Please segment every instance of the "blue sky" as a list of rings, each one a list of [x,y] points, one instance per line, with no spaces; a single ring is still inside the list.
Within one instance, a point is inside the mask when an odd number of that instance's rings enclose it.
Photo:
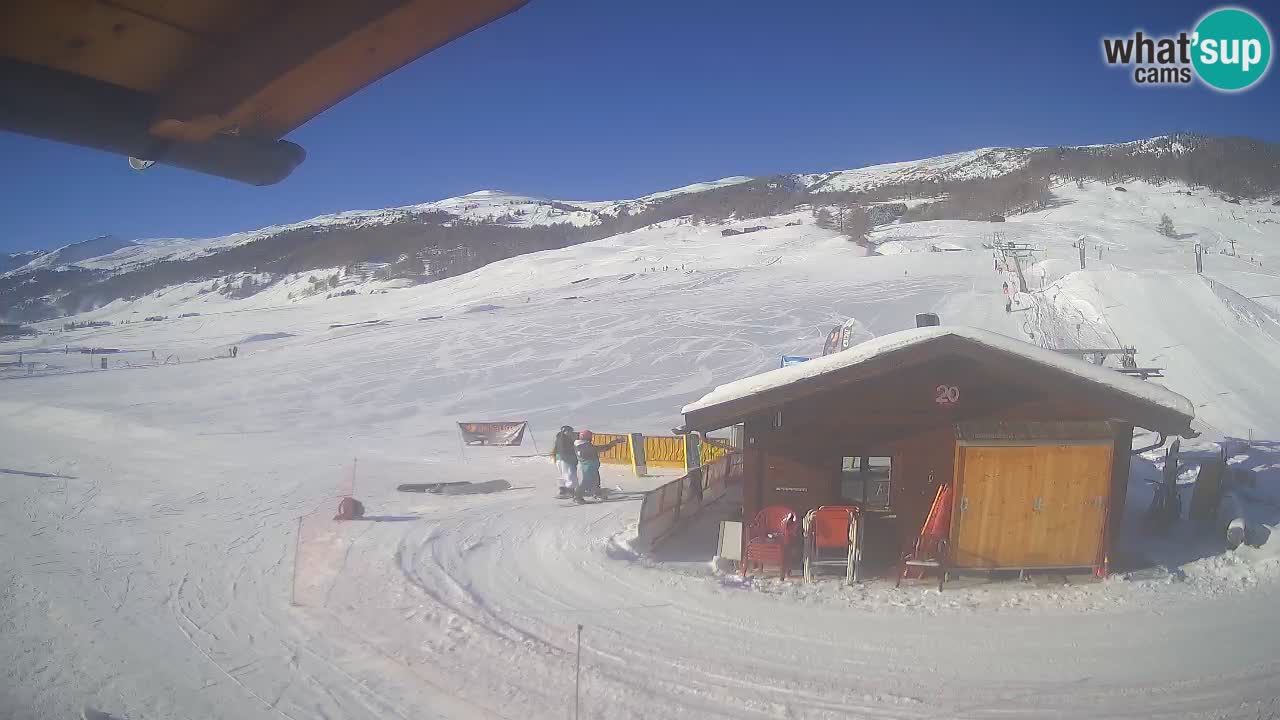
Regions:
[[[726,0],[624,2],[533,0],[525,8],[411,64],[320,116],[288,136],[308,149],[308,159],[288,180],[269,188],[255,188],[168,168],[132,173],[123,158],[0,132],[5,181],[0,198],[0,250],[50,247],[109,233],[128,238],[212,236],[346,209],[383,207],[433,200],[486,188],[582,200],[628,197],[721,176],[851,168],[991,145],[1056,145],[1121,141],[1179,130],[1246,135],[1280,142],[1280,83],[1275,70],[1249,92],[1227,96],[1196,87],[1138,88],[1127,71],[1102,64],[1100,38],[1133,32],[1171,33],[1188,28],[1217,3],[1084,1],[1050,5],[1036,2],[790,2]],[[1244,3],[1262,15],[1276,34],[1280,13]]]

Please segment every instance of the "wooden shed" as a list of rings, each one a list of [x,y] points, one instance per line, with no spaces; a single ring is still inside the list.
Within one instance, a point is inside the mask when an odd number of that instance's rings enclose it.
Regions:
[[[872,538],[895,556],[912,545],[942,484],[952,483],[949,562],[953,567],[993,569],[1106,568],[1110,543],[1124,509],[1134,426],[1191,438],[1194,409],[1187,399],[1162,387],[1078,359],[991,332],[963,326],[923,327],[884,336],[833,354],[724,385],[683,409],[686,430],[704,432],[740,424],[744,426],[743,517],[749,521],[763,506],[784,505],[800,513],[824,505],[860,505]]]

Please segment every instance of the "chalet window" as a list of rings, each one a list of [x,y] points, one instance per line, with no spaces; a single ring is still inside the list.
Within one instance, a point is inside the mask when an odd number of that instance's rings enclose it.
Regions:
[[[859,505],[869,510],[889,510],[892,459],[888,457],[843,457],[840,481],[840,491],[842,502]]]

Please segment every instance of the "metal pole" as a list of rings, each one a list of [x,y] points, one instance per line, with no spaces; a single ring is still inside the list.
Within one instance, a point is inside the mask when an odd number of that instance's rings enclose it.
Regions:
[[[574,720],[578,720],[579,716],[580,680],[581,641],[583,625],[578,623],[577,628],[577,652],[575,670],[575,691]]]
[[[536,442],[536,436],[530,423],[526,423],[526,432],[528,432],[535,454],[540,456],[541,454]]]
[[[302,529],[303,516],[298,517],[297,531],[295,539],[295,550],[294,565],[291,586],[291,605],[297,606],[296,590],[298,571],[300,547],[300,541]]]

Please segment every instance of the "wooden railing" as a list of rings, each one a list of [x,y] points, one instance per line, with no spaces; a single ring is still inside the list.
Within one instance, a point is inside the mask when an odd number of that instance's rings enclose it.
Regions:
[[[678,478],[646,493],[642,502],[638,526],[638,542],[643,549],[651,549],[666,539],[676,530],[684,525],[705,507],[720,499],[731,485],[741,482],[742,472],[742,456],[740,452],[730,452],[714,462],[701,466]]]

